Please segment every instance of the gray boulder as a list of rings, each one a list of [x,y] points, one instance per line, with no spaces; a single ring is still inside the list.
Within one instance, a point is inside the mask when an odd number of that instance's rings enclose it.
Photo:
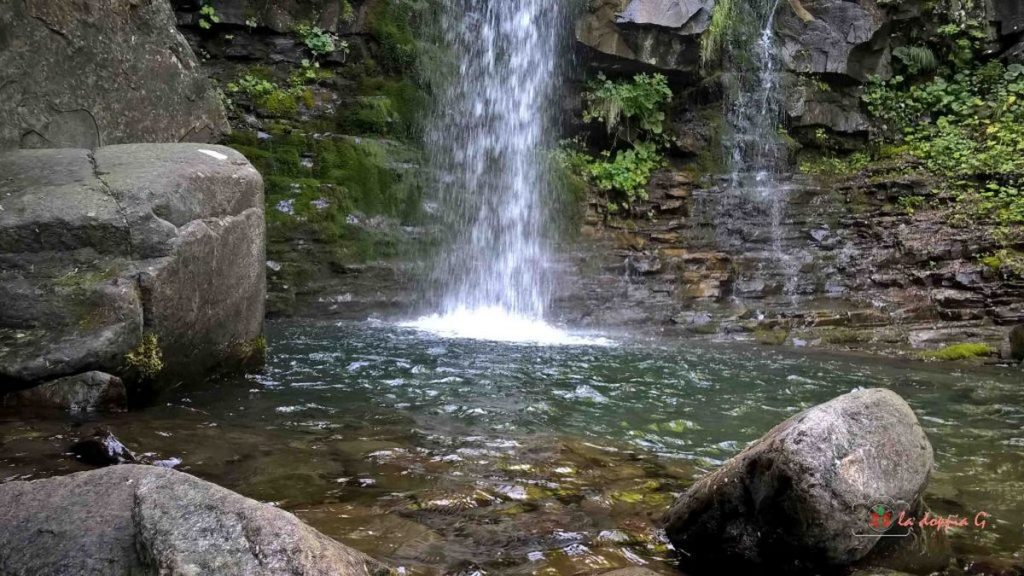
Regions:
[[[0,149],[72,147],[83,148],[130,142],[213,141],[229,129],[223,107],[186,42],[175,27],[175,19],[167,2],[162,0],[0,0]]]
[[[353,575],[388,574],[387,568],[367,556],[334,541],[306,525],[288,512],[260,503],[184,473],[151,466],[123,465],[56,478],[0,485],[0,570],[5,574],[91,574],[176,575],[221,574],[271,575]]]
[[[714,0],[600,0],[590,4],[588,10],[576,21],[575,32],[576,41],[590,51],[598,67],[626,70],[646,70],[653,69],[691,73],[696,72],[699,62],[699,35],[708,28]]]
[[[779,37],[780,56],[784,65],[789,71],[801,74],[813,73],[817,74],[844,75],[858,81],[864,81],[875,75],[887,78],[891,74],[889,44],[889,28],[887,14],[872,0],[803,0],[802,4],[814,19],[805,22],[786,1],[779,4],[775,27]]]
[[[54,380],[35,387],[2,396],[2,404],[7,405],[55,408],[74,413],[102,411],[109,412],[119,412],[127,410],[127,396],[125,386],[121,378],[96,370]]]
[[[933,465],[932,449],[911,408],[896,394],[883,388],[854,391],[809,409],[781,423],[715,471],[699,480],[677,500],[666,516],[666,533],[684,560],[698,566],[770,567],[779,572],[824,569],[848,565],[866,556],[882,537],[870,527],[871,509],[882,504],[895,514],[921,510],[921,497]]]
[[[190,144],[110,146],[95,150],[20,150],[0,155],[0,295],[6,305],[0,311],[0,392],[20,390],[50,380],[97,370],[119,377],[162,367],[170,373],[199,371],[247,350],[248,344],[261,335],[265,292],[263,196],[262,178],[242,155],[226,147]],[[158,349],[141,350],[149,356],[130,362],[127,355],[143,343],[144,326]],[[139,366],[139,360],[150,360],[150,366]]]

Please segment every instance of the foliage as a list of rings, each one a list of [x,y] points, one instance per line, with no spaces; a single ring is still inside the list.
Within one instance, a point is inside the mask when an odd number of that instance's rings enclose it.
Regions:
[[[893,50],[893,56],[906,68],[908,75],[915,76],[927,72],[931,72],[937,68],[938,62],[934,53],[931,49],[925,46],[906,46],[897,48]]]
[[[899,150],[920,160],[928,171],[943,178],[946,186],[972,218],[987,215],[1004,225],[1024,223],[1024,66],[1017,64],[1006,66],[994,61],[972,69],[962,70],[948,78],[940,76],[925,82],[914,83],[899,75],[888,81],[874,80],[862,96],[871,115],[880,122],[886,137],[902,144]]]
[[[587,167],[587,175],[597,188],[603,192],[625,194],[625,203],[630,204],[637,200],[647,200],[647,194],[645,188],[654,170],[663,166],[664,161],[655,144],[640,142],[632,147],[616,151],[614,155],[609,151],[602,152],[599,161],[589,163]]]
[[[725,43],[728,30],[731,22],[735,17],[736,8],[735,4],[736,0],[718,0],[715,4],[712,12],[711,21],[708,28],[700,38],[700,67],[705,70],[720,59]]]
[[[935,351],[922,352],[921,356],[923,359],[953,361],[994,355],[998,352],[995,348],[987,344],[981,343],[963,343],[950,345]]]
[[[202,29],[207,30],[211,29],[213,25],[220,22],[220,18],[217,14],[213,6],[204,4],[199,11],[199,19],[198,24]]]
[[[665,164],[661,149],[669,141],[664,133],[665,107],[673,96],[664,75],[639,74],[628,80],[613,81],[600,74],[598,78],[589,84],[589,89],[584,95],[585,107],[583,118],[586,122],[602,121],[607,133],[613,136],[611,148],[594,155],[585,152],[579,143],[565,143],[555,157],[563,167],[580,176],[606,195],[610,213],[622,206],[627,207],[639,200],[647,200],[646,186],[653,172]]]
[[[800,171],[806,174],[829,175],[847,175],[855,173],[867,167],[871,162],[871,156],[866,152],[860,151],[844,156],[838,156],[830,152],[818,157],[804,160],[800,164]]]
[[[601,73],[596,80],[589,83],[589,89],[583,96],[586,103],[583,118],[585,122],[598,121],[603,122],[608,133],[622,138],[632,144],[636,144],[638,138],[651,139],[664,139],[663,126],[665,118],[664,106],[673,98],[665,76],[658,74],[649,75],[642,73],[637,75],[630,81],[611,81]]]
[[[300,24],[294,29],[303,42],[312,53],[315,58],[325,55],[331,54],[337,51],[347,51],[348,47],[347,43],[338,39],[337,35],[325,31],[315,26]]]
[[[144,378],[154,378],[161,372],[164,366],[157,336],[152,333],[146,333],[137,347],[129,352],[125,355],[125,363],[126,367],[135,371]]]

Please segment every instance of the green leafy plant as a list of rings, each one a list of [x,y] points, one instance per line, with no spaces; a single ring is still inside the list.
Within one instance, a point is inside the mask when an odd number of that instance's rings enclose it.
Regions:
[[[968,220],[987,216],[1002,225],[1024,224],[1024,66],[1017,64],[1006,66],[995,61],[967,70],[962,70],[948,77],[939,76],[927,82],[913,83],[899,75],[888,81],[874,80],[865,91],[863,99],[869,112],[879,123],[887,140],[899,144],[896,150],[917,159],[928,172],[941,178],[944,189],[952,193]]]
[[[213,25],[218,23],[221,21],[213,6],[205,4],[200,8],[199,13],[200,17],[198,23],[199,27],[205,30],[211,29]]]
[[[597,79],[589,84],[589,90],[583,95],[586,105],[583,116],[584,122],[599,121],[605,124],[607,132],[632,144],[639,139],[664,139],[663,126],[665,119],[664,106],[671,101],[672,93],[668,85],[666,77],[660,74],[638,74],[630,81],[615,81],[607,79],[602,72]]]
[[[303,24],[296,27],[295,31],[309,50],[312,52],[315,58],[333,53],[337,51],[347,51],[348,47],[347,43],[338,39],[337,35],[323,30],[318,27]]]

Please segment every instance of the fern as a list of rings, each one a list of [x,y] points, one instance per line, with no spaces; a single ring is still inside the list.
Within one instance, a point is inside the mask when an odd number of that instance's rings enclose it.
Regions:
[[[899,47],[893,51],[893,55],[898,58],[907,69],[911,76],[935,70],[938,64],[937,59],[934,53],[930,48],[922,46]]]
[[[718,0],[713,9],[709,27],[701,37],[700,54],[700,65],[702,69],[707,69],[708,65],[718,62],[722,53],[727,33],[735,14],[735,0]]]

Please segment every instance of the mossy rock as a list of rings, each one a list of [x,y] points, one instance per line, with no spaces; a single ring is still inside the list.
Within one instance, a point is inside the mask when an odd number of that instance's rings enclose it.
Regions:
[[[924,359],[929,360],[952,361],[987,357],[992,356],[998,353],[997,349],[989,344],[981,343],[960,343],[946,346],[938,350],[932,351],[922,352],[920,356]]]
[[[761,327],[754,330],[753,334],[755,341],[760,344],[776,346],[784,344],[788,337],[789,333],[785,328],[778,327],[770,328]]]

